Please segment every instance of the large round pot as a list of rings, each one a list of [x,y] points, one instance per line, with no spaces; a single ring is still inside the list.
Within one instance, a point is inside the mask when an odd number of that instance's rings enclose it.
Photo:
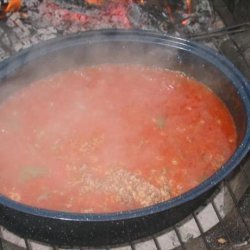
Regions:
[[[238,138],[238,147],[230,159],[212,176],[198,186],[186,193],[171,200],[137,210],[106,214],[79,214],[51,211],[27,206],[13,201],[0,195],[0,224],[15,233],[23,237],[63,246],[96,246],[114,244],[131,241],[160,231],[181,220],[207,199],[217,185],[236,168],[246,156],[249,149],[250,131],[250,99],[247,82],[237,69],[223,57],[212,51],[196,43],[177,38],[141,31],[112,31],[94,31],[54,40],[40,44],[22,52],[6,60],[0,64],[0,77],[1,81],[0,96],[1,100],[34,80],[55,72],[81,65],[99,64],[104,62],[115,63],[137,63],[162,67],[182,71],[207,85],[221,98],[231,112],[237,128]]]

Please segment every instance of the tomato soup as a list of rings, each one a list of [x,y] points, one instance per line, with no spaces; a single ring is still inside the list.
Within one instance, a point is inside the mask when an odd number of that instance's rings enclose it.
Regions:
[[[209,177],[225,163],[235,150],[237,137],[234,123],[229,112],[219,98],[207,87],[181,73],[164,69],[134,65],[116,65],[108,64],[80,68],[59,73],[31,84],[7,98],[0,106],[0,193],[16,201],[33,206],[47,209],[73,212],[98,213],[135,209],[155,204],[179,195],[196,186]]]

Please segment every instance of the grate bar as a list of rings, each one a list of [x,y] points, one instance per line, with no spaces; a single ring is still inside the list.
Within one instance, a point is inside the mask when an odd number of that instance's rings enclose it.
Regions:
[[[194,212],[192,214],[196,223],[201,234],[201,236],[207,249],[209,250],[211,249],[208,243],[204,234],[204,232],[202,228],[201,224]]]
[[[250,23],[243,23],[239,24],[230,26],[226,26],[222,28],[216,30],[204,32],[205,33],[200,33],[189,36],[187,36],[187,38],[195,40],[199,40],[211,38],[219,36],[223,36],[237,33],[246,32],[249,30],[250,30]]]
[[[218,219],[220,224],[222,227],[222,228],[226,235],[227,239],[231,246],[233,246],[232,240],[231,239],[226,228],[222,218],[220,214],[216,205],[215,204],[214,200],[212,200],[211,203]]]
[[[230,36],[230,38],[237,49],[239,54],[240,54],[243,59],[245,63],[245,64],[249,66],[248,62],[242,52],[242,51],[236,41]]]
[[[250,182],[250,177],[246,170],[245,169],[246,167],[241,165],[241,170],[243,174],[244,177],[249,184]]]
[[[156,237],[154,236],[151,238],[153,239],[156,246],[157,250],[161,250],[161,248],[158,242]]]
[[[28,239],[24,239],[26,247],[27,250],[32,250],[31,244],[30,243]]]
[[[2,239],[0,237],[0,250],[4,250],[3,247],[2,243]]]
[[[246,228],[249,235],[250,237],[250,229],[247,223],[244,218],[244,217],[241,212],[236,198],[235,195],[232,190],[230,185],[227,180],[225,180],[225,184],[228,190],[230,195],[231,195],[232,200],[234,204],[238,214],[242,221],[245,227]]]
[[[187,250],[187,249],[183,241],[182,240],[180,233],[176,226],[174,224],[173,228],[175,232],[180,243],[181,247],[183,250]]]
[[[129,244],[131,245],[131,249],[134,250],[136,250],[134,244],[133,243]]]

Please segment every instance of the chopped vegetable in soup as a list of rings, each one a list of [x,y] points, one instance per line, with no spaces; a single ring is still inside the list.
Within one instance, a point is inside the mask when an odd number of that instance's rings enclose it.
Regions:
[[[35,82],[6,99],[0,106],[0,193],[16,201],[41,208],[73,212],[110,212],[140,208],[164,201],[181,194],[196,186],[214,173],[232,154],[236,146],[236,133],[235,126],[229,112],[217,96],[205,86],[181,73],[158,68],[129,65],[117,65],[107,64],[66,71]]]

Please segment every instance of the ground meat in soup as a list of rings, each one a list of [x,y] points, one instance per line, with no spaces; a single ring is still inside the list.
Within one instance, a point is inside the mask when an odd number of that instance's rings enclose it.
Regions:
[[[214,173],[231,156],[236,146],[236,133],[235,126],[229,112],[217,96],[205,86],[181,73],[164,69],[131,65],[117,65],[107,64],[65,71],[33,83],[6,99],[0,106],[0,193],[16,201],[36,207],[60,211],[98,213],[135,209],[155,204],[179,195],[196,186]]]

